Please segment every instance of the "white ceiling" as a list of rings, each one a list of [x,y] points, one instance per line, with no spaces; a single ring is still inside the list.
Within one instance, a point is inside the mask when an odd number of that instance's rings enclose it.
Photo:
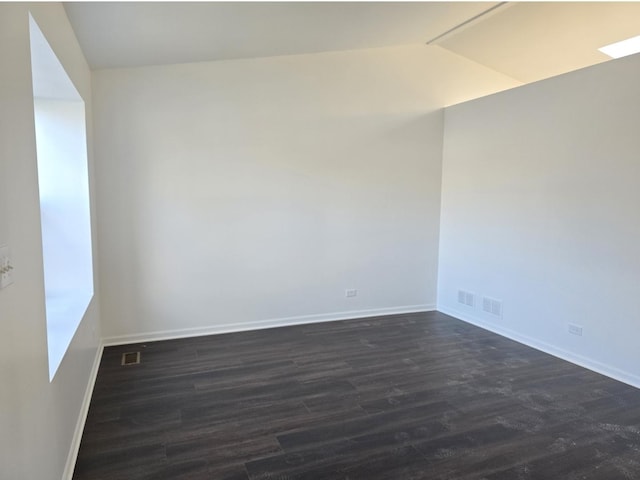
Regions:
[[[561,74],[611,59],[598,51],[599,47],[640,34],[640,2],[548,2],[530,3],[515,3],[497,13],[441,41],[441,46],[522,82],[526,83]]]
[[[441,36],[433,43],[525,83],[545,78],[608,60],[597,48],[610,43],[640,34],[640,2],[543,2],[537,3],[457,2],[275,2],[74,2],[65,4],[66,11],[91,68],[128,67],[335,51],[426,43]]]
[[[311,53],[422,43],[496,4],[491,2],[481,3],[320,2],[229,2],[107,3],[81,2],[65,4],[66,11],[89,63],[92,68],[122,67]]]

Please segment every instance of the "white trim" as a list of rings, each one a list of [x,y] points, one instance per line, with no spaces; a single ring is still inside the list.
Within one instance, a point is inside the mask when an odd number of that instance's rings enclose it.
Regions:
[[[536,339],[484,321],[468,314],[446,307],[440,306],[436,309],[441,312],[461,320],[515,341],[569,362],[593,371],[632,386],[636,388],[640,388],[640,377],[631,373],[575,353]]]
[[[104,343],[100,342],[97,349],[83,401],[78,418],[64,470],[63,476],[63,480],[72,480],[83,432],[87,417],[98,372],[104,349]]]
[[[305,324],[326,322],[380,316],[431,311],[435,311],[435,305],[431,304],[405,306],[355,311],[329,313],[271,319],[240,323],[233,323],[192,328],[169,330],[126,335],[109,337],[103,339],[104,346],[109,346],[165,340],[179,338],[201,336],[272,328]]]

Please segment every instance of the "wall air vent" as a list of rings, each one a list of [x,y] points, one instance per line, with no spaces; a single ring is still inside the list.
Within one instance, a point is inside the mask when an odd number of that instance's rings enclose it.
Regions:
[[[461,290],[459,290],[458,293],[458,302],[465,305],[470,307],[474,307],[475,301],[475,295],[472,293]]]
[[[490,314],[502,318],[502,303],[501,301],[486,297],[483,297],[483,308],[482,306],[483,311]]]

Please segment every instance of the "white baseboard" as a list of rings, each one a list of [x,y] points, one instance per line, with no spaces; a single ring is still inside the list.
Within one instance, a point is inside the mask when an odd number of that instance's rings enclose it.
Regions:
[[[84,428],[86,421],[97,376],[104,348],[103,341],[98,346],[90,374],[77,422],[64,470],[63,476],[63,480],[72,480]]]
[[[169,330],[109,337],[103,339],[103,346],[110,346],[190,337],[264,329],[313,323],[317,323],[389,315],[422,312],[435,310],[435,305],[424,304],[376,309],[300,316],[261,320],[241,323],[234,323],[192,328]]]
[[[569,362],[637,388],[640,388],[640,376],[600,362],[553,345],[499,326],[489,323],[463,312],[438,305],[437,310],[441,312],[466,322],[510,339]]]

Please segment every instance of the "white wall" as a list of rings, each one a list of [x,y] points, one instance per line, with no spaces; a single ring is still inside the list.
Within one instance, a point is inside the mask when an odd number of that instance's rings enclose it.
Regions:
[[[226,330],[380,313],[431,308],[435,307],[441,172],[442,105],[513,86],[514,81],[436,47],[418,46],[272,58],[98,71],[94,73],[94,87],[103,326],[108,342]],[[345,299],[345,289],[358,288],[358,297]]]
[[[438,309],[504,334],[640,387],[640,349],[638,345],[640,314],[635,301],[640,297],[640,137],[637,130],[640,123],[640,97],[638,90],[640,55],[581,70],[446,109],[438,298]],[[504,301],[503,319],[497,319],[476,309],[456,303],[458,288]],[[583,326],[583,337],[568,334],[568,322]]]
[[[29,9],[37,21],[86,103],[89,117],[91,112],[90,73],[61,4],[0,4],[0,203],[0,244],[7,243],[13,252],[14,284],[0,292],[0,479],[61,479],[67,462],[76,445],[72,443],[82,411],[86,390],[91,381],[92,369],[98,350],[99,327],[98,298],[94,297],[53,382],[49,382],[48,371],[42,251],[41,241],[29,41]],[[91,122],[87,127],[91,146]]]

